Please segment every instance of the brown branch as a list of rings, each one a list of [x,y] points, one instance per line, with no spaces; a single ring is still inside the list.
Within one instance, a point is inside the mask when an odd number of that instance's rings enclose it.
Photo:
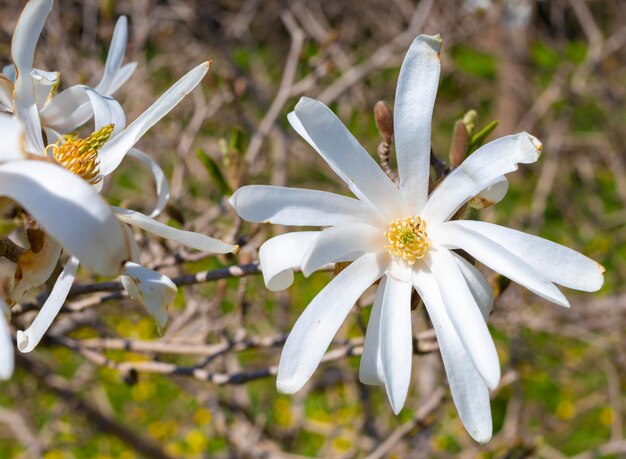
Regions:
[[[3,257],[17,264],[19,257],[23,254],[25,250],[17,245],[8,238],[3,238],[5,239],[0,239],[0,257]]]

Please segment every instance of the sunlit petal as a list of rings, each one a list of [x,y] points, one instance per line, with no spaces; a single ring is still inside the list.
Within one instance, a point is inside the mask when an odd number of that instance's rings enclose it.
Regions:
[[[430,165],[431,133],[432,116],[439,79],[441,38],[437,36],[419,35],[413,42],[404,59],[399,76],[394,107],[394,136],[400,181],[400,189],[407,205],[408,215],[417,215],[423,208],[427,200]]]
[[[126,238],[119,221],[113,213],[110,207],[86,182],[59,166],[45,162],[32,160],[17,160],[0,165],[0,195],[10,197],[20,204],[44,229],[51,236],[89,268],[103,275],[117,275],[129,256]]]
[[[39,343],[49,328],[61,309],[66,300],[74,280],[79,263],[77,257],[71,257],[68,261],[56,282],[49,296],[29,328],[24,331],[17,331],[17,345],[19,350],[24,353],[31,352]]]
[[[472,360],[461,340],[446,311],[436,280],[432,274],[422,270],[414,273],[414,285],[424,302],[437,337],[438,342],[453,400],[462,422],[470,435],[480,443],[486,443],[492,437],[492,423],[489,392],[487,386],[473,365]]]
[[[411,376],[413,347],[412,342],[411,311],[411,295],[413,288],[412,283],[398,280],[392,276],[388,276],[383,299],[380,322],[380,346],[385,385],[392,408],[395,414],[399,413],[404,405],[408,392]]]
[[[382,276],[384,268],[374,254],[366,254],[351,264],[334,278],[325,288],[321,290],[300,316],[289,335],[283,349],[280,360],[277,379],[277,387],[280,393],[293,393],[297,391],[308,381],[318,365],[336,333],[352,308],[365,289]]]
[[[186,246],[194,249],[212,253],[229,253],[238,251],[238,247],[208,236],[189,231],[181,230],[174,228],[159,222],[139,212],[121,208],[113,207],[113,209],[118,218],[124,222],[142,229],[156,235],[179,243]]]
[[[506,174],[517,170],[519,163],[532,163],[538,159],[541,149],[541,145],[537,139],[526,133],[521,133],[500,138],[483,146],[471,155],[458,167],[447,176],[432,193],[422,213],[422,217],[429,222],[441,222],[448,219],[466,202],[471,199]]]
[[[121,277],[122,282],[126,290],[131,298],[140,302],[144,305],[149,313],[156,321],[160,333],[168,321],[167,308],[174,300],[177,292],[177,286],[166,276],[133,262],[126,262],[124,269],[124,273]]]
[[[359,379],[362,383],[372,385],[380,385],[384,384],[384,373],[381,352],[381,339],[380,337],[382,304],[387,280],[387,276],[383,276],[377,289],[367,327],[359,369]]]
[[[321,232],[303,232],[284,233],[268,240],[259,248],[259,258],[264,280],[268,289],[274,291],[278,291],[286,289],[293,283],[294,277],[293,269],[301,267],[304,256]]]

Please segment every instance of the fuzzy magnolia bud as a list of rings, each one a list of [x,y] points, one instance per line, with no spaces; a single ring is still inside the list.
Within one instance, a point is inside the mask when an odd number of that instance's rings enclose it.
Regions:
[[[376,125],[383,138],[387,143],[391,143],[393,135],[393,116],[391,110],[387,104],[383,101],[378,101],[374,108],[375,119]]]

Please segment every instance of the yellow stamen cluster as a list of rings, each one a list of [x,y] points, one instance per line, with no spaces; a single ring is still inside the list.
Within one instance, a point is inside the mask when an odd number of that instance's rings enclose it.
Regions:
[[[49,145],[46,150],[50,149],[54,159],[68,170],[82,178],[91,184],[95,184],[102,180],[99,167],[98,152],[111,136],[114,128],[114,124],[109,124],[94,132],[86,138],[82,139],[76,136],[68,135],[62,137],[54,144]]]
[[[401,258],[410,265],[413,265],[417,259],[423,258],[430,245],[426,230],[426,222],[418,216],[399,219],[392,222],[388,230],[385,234],[389,243],[385,247],[391,255]]]

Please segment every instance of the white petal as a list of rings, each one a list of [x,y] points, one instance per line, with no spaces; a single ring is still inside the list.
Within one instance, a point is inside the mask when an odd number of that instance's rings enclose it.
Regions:
[[[452,255],[445,248],[432,248],[429,253],[430,257],[425,259],[437,282],[447,313],[472,361],[474,366],[489,388],[494,389],[498,386],[500,378],[500,366],[495,346],[483,317]]]
[[[128,81],[136,69],[138,63],[132,62],[122,66],[117,72],[109,88],[109,94],[114,94],[122,86]]]
[[[384,243],[376,244],[376,242],[381,242],[383,235],[383,231],[379,228],[366,224],[360,223],[355,223],[334,227],[328,228],[322,231],[303,258],[302,265],[303,275],[308,276],[325,264],[334,262],[349,254],[357,252],[377,252],[377,248],[382,247]]]
[[[423,300],[436,333],[441,354],[454,402],[462,422],[470,435],[480,443],[486,443],[492,436],[492,421],[490,407],[490,400],[488,388],[475,368],[448,315],[433,275],[425,271],[419,271],[414,273],[414,285]]]
[[[79,258],[82,263],[100,274],[107,275],[117,275],[121,269],[123,264],[129,257],[126,238],[120,223],[111,210],[110,206],[83,180],[59,166],[45,162],[32,160],[21,160],[0,164],[0,195],[12,198],[28,211],[42,226],[48,234],[64,246],[67,251]]]
[[[440,71],[440,60],[439,53],[442,41],[440,36],[419,35],[413,42],[402,64],[397,86],[394,108],[394,135],[400,180],[400,189],[407,205],[409,215],[417,215],[423,208],[427,201],[430,166],[431,134],[432,115],[438,86]]]
[[[100,151],[100,167],[102,175],[107,175],[117,168],[127,153],[151,127],[165,116],[190,92],[198,85],[209,69],[209,62],[204,62],[189,72],[165,92],[160,98],[121,133],[106,143]]]
[[[403,407],[407,396],[410,383],[413,351],[412,340],[411,313],[411,303],[412,283],[401,281],[387,275],[387,282],[384,294],[380,322],[380,343],[385,385],[392,408],[395,414],[399,413]]]
[[[139,212],[121,208],[113,207],[113,209],[119,219],[126,223],[140,228],[151,233],[176,242],[194,249],[212,253],[228,253],[237,251],[238,247],[208,236],[193,232],[181,230],[174,228],[159,222]]]
[[[177,291],[176,285],[167,277],[157,272],[132,262],[126,262],[124,269],[124,273],[121,277],[122,282],[126,290],[131,298],[142,303],[157,322],[159,333],[163,330],[168,320],[167,307],[174,301]]]
[[[238,189],[229,200],[231,204],[242,218],[251,222],[301,226],[336,226],[344,224],[358,222],[375,224],[381,222],[376,211],[370,206],[358,200],[337,194],[315,190],[259,185],[250,185]]]
[[[545,239],[508,228],[485,222],[473,221],[458,221],[454,224],[473,231],[504,247],[510,252],[525,262],[552,282],[570,288],[590,292],[598,291],[602,286],[604,281],[604,268],[593,260],[567,247]]]
[[[25,6],[15,28],[11,48],[12,58],[17,70],[17,77],[14,90],[14,101],[16,114],[25,125],[26,129],[25,149],[29,152],[35,154],[44,154],[44,147],[41,131],[41,124],[35,97],[34,87],[31,73],[33,69],[33,64],[35,48],[47,17],[52,7],[52,0],[29,1]]]
[[[363,352],[360,361],[359,378],[362,383],[372,385],[380,385],[384,384],[384,373],[381,352],[381,342],[380,338],[381,318],[382,303],[388,276],[383,276],[377,289],[376,294],[369,319],[363,347]]]
[[[294,111],[307,135],[304,140],[312,140],[311,144],[320,154],[325,161],[336,171],[340,171],[340,176],[349,185],[351,189],[355,188],[386,217],[391,220],[402,216],[404,212],[401,196],[395,185],[385,174],[374,160],[352,135],[331,110],[322,103],[313,99],[302,97],[296,106]]]
[[[167,205],[170,195],[170,187],[163,171],[156,161],[155,161],[147,154],[135,148],[134,148],[129,151],[130,156],[138,160],[148,168],[152,174],[155,182],[157,201],[154,209],[149,215],[149,217],[154,218],[161,214]]]
[[[110,46],[105,65],[104,73],[100,82],[94,89],[101,94],[108,95],[112,94],[111,87],[115,77],[121,66],[123,60],[128,38],[128,29],[127,18],[121,15],[116,24]]]
[[[505,197],[509,187],[509,183],[506,177],[500,177],[492,184],[483,190],[470,201],[472,208],[481,209],[487,208],[501,201]]]
[[[2,68],[2,75],[9,79],[12,83],[14,83],[16,79],[16,73],[15,66],[12,64],[8,64]]]
[[[13,113],[14,109],[13,104],[13,82],[3,75],[0,75],[0,112]]]
[[[494,301],[493,290],[492,286],[482,273],[474,266],[462,257],[454,252],[450,252],[453,256],[462,274],[466,281],[471,293],[480,309],[485,320],[487,320],[493,306]]]
[[[43,108],[40,112],[41,120],[45,127],[63,133],[71,132],[88,122],[93,115],[92,107],[83,85],[75,85],[61,92],[50,100]]]
[[[382,276],[384,268],[374,254],[366,254],[351,264],[334,278],[310,303],[297,321],[288,337],[281,355],[278,371],[277,386],[279,392],[288,394],[296,392],[308,381],[318,365],[336,333],[351,309],[366,288]]]
[[[286,289],[293,283],[294,277],[293,269],[301,267],[303,257],[321,232],[296,232],[283,234],[267,240],[259,249],[259,258],[265,284],[269,290],[278,291]]]
[[[129,245],[129,250],[131,255],[130,257],[130,261],[139,264],[141,259],[141,256],[139,248],[134,236],[133,232],[129,225],[122,223],[122,226],[126,234]]]
[[[492,269],[549,301],[565,307],[569,307],[569,302],[562,293],[548,278],[533,267],[511,252],[504,246],[496,243],[484,236],[453,221],[442,224],[431,237],[439,244],[451,249],[461,248],[479,261]]]
[[[24,125],[20,122],[16,116],[5,113],[0,113],[0,139],[3,139],[0,143],[0,162],[21,159],[23,158],[22,149],[22,142],[24,130]]]
[[[41,242],[41,247],[36,247],[36,252],[32,247],[21,254],[17,262],[15,274],[15,281],[8,298],[14,303],[21,301],[24,294],[31,289],[43,285],[50,277],[55,269],[61,253],[62,248],[58,242],[44,233]]]
[[[14,369],[14,360],[13,343],[7,321],[8,309],[4,301],[0,297],[0,380],[7,380],[12,376]]]
[[[36,102],[38,109],[42,108],[48,100],[53,90],[58,86],[60,74],[59,72],[50,72],[38,69],[33,69],[31,75],[33,83]]]
[[[95,128],[96,131],[110,124],[114,125],[112,136],[115,136],[123,130],[126,124],[126,118],[122,107],[114,98],[100,94],[87,86],[83,86],[84,89],[88,97],[91,104],[94,116]]]
[[[32,351],[39,343],[47,331],[58,314],[64,303],[71,288],[78,268],[79,262],[77,258],[72,256],[68,261],[56,282],[50,294],[33,322],[27,330],[17,332],[17,345],[20,352],[27,353]]]
[[[432,193],[422,213],[422,217],[429,222],[441,222],[448,219],[466,202],[494,183],[498,179],[508,173],[517,170],[519,163],[532,163],[538,159],[541,149],[541,145],[537,139],[525,132],[519,134],[503,137],[484,145],[471,155],[457,168],[450,173]]]

